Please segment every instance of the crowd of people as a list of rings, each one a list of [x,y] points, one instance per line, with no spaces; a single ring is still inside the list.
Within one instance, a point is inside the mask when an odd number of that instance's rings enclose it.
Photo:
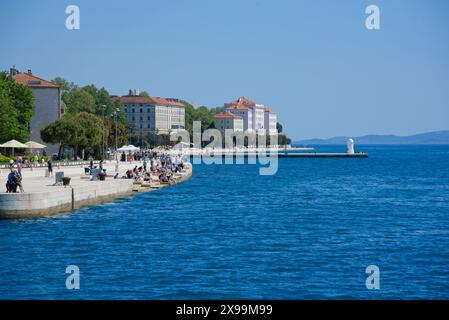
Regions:
[[[147,151],[140,151],[142,152],[130,153],[126,154],[122,152],[121,159],[134,159],[137,161],[142,161],[142,166],[136,166],[132,169],[127,170],[125,174],[122,178],[129,179],[133,179],[136,181],[161,182],[170,184],[174,182],[174,174],[186,171],[184,166],[185,160],[181,155],[171,155],[165,152]]]
[[[142,181],[167,183],[171,184],[175,182],[174,178],[176,173],[185,172],[185,165],[186,159],[180,154],[174,155],[169,153],[165,148],[159,151],[151,150],[145,150],[132,153],[122,153],[120,158],[122,162],[127,162],[138,161],[143,164],[134,166],[134,168],[127,170],[125,174],[122,178],[127,179],[133,179],[136,181]],[[7,177],[6,186],[6,193],[24,192],[22,181],[22,168],[31,166],[30,164],[23,161],[22,157],[18,156],[16,162],[10,159],[9,166],[10,171]],[[47,162],[47,168],[48,176],[53,176],[53,165],[50,158]],[[106,171],[103,167],[103,159],[99,164],[100,172]],[[93,166],[93,161],[91,158],[89,171],[92,172]],[[113,178],[118,178],[118,172]]]

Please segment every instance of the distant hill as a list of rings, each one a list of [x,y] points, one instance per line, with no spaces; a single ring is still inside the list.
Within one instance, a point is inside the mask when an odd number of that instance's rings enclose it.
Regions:
[[[349,137],[343,136],[335,137],[327,139],[311,139],[295,141],[294,144],[307,145],[332,144],[346,144],[348,139],[352,138],[356,144],[449,144],[449,130],[444,131],[437,131],[407,136],[385,135],[368,135],[357,137]]]

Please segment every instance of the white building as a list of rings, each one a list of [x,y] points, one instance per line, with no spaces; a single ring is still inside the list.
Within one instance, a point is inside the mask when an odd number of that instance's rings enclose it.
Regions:
[[[136,133],[143,134],[151,133],[166,134],[181,129],[185,129],[185,105],[175,99],[168,99],[156,97],[152,97],[136,96],[131,89],[129,95],[120,97],[119,101],[123,104],[128,123],[133,125]]]
[[[225,130],[228,129],[235,131],[233,132],[244,131],[244,123],[242,117],[229,112],[223,112],[215,115],[214,114],[215,124],[216,128],[221,131],[223,137],[225,137]]]
[[[271,109],[267,108],[265,108],[264,113],[264,127],[269,135],[273,135],[278,133],[277,130],[277,116],[276,112]]]
[[[244,97],[241,97],[236,100],[224,104],[224,108],[225,112],[229,112],[239,116],[243,119],[244,130],[259,132],[266,132],[270,134],[276,134],[277,132],[276,128],[277,120],[277,116],[275,112],[264,105],[255,102]]]

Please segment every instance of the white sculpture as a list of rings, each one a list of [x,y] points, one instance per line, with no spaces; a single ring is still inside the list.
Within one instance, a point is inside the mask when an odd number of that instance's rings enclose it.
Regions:
[[[347,145],[347,152],[348,154],[352,154],[356,153],[354,151],[354,142],[352,138],[350,138],[349,140],[348,138]]]

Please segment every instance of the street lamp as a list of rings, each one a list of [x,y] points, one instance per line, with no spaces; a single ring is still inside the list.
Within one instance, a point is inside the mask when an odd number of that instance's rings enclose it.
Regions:
[[[115,158],[117,162],[118,160],[118,155],[117,151],[118,147],[118,130],[117,119],[120,109],[118,108],[116,108],[113,113],[112,116],[114,117],[115,125]]]

